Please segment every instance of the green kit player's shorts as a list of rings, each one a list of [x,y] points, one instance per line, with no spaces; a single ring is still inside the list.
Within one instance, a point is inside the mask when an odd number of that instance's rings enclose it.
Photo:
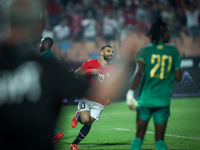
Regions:
[[[150,120],[151,116],[153,116],[154,122],[154,123],[159,124],[161,124],[165,122],[166,120],[167,122],[168,116],[169,118],[170,114],[169,106],[163,107],[157,107],[151,108],[140,106],[137,108],[137,112],[140,118],[143,120],[148,122]]]

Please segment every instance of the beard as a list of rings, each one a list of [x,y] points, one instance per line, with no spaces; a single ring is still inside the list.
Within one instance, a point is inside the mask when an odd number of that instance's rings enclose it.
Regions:
[[[104,59],[108,62],[112,60],[112,55],[109,55],[105,56],[104,54]]]
[[[41,53],[45,51],[45,49],[44,45],[41,45],[40,50]]]

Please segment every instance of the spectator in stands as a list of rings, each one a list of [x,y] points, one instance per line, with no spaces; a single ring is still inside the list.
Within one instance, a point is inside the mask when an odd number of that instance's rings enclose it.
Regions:
[[[123,0],[125,1],[120,1],[119,4],[120,6],[125,7],[132,7],[134,5],[135,1],[129,0]],[[136,1],[136,3],[137,3],[137,2]]]
[[[59,19],[61,18],[59,18],[61,6],[56,0],[48,0],[46,6],[47,4],[46,9],[47,14],[48,12],[48,18],[50,25],[54,26],[58,24],[59,23]]]
[[[101,5],[94,4],[96,5],[94,5],[96,12],[95,20],[96,18],[98,20],[103,18],[104,16],[103,11],[101,7]]]
[[[182,43],[183,43],[183,38],[181,34],[182,28],[182,23],[181,25],[182,21],[182,17],[179,12],[181,10],[177,10],[177,13],[176,11],[175,16],[173,20],[169,22],[170,29],[171,33],[171,38],[175,37],[179,38]]]
[[[70,27],[68,25],[68,20],[66,19],[62,19],[64,20],[61,20],[59,25],[55,26],[53,29],[54,33],[54,37],[55,41],[58,45],[60,49],[62,49],[67,53],[69,48],[71,47],[71,46],[68,40],[69,40],[70,34],[71,34]]]
[[[45,27],[42,31],[42,38],[46,37],[50,37],[50,38],[54,39],[54,34],[52,26],[47,22],[46,21]]]
[[[166,6],[162,12],[161,15],[162,19],[166,22],[172,22],[174,19],[175,15],[174,8],[171,6]]]
[[[66,11],[71,12],[73,11],[74,5],[73,1],[68,1],[66,6],[65,9]]]
[[[119,9],[116,14],[115,17],[116,20],[118,24],[117,29],[117,35],[120,35],[121,31],[125,26],[124,27],[125,19],[123,13],[124,12],[120,9]],[[117,37],[120,38],[120,36]]]
[[[160,4],[165,4],[166,2],[166,0],[157,0],[157,3]]]
[[[93,2],[93,0],[82,0],[82,2],[84,6],[88,6],[89,4]]]
[[[76,7],[72,9],[72,13],[70,15],[71,20],[70,27],[72,34],[72,40],[75,41],[80,41],[80,40],[82,37],[82,30],[81,26],[82,28],[81,24],[83,17],[83,12],[79,10],[79,12],[76,8]]]
[[[116,20],[113,16],[113,13],[107,13],[109,14],[105,16],[103,20],[103,35],[105,39],[105,40],[108,44],[109,42],[115,40],[116,29],[118,26],[118,24]]]
[[[70,23],[70,19],[69,10],[66,9],[64,5],[61,5],[61,10],[60,17],[61,19],[64,18],[68,20],[68,26]]]
[[[94,16],[92,17],[96,16],[96,11],[94,6],[94,2],[92,0],[91,2],[89,1],[85,6],[84,12],[84,16],[87,16],[88,13],[90,13]]]
[[[135,14],[136,20],[144,23],[148,23],[149,21],[149,15],[148,8],[145,2],[145,1],[141,3],[140,7],[136,9],[136,13]],[[141,19],[142,17],[142,21]]]
[[[155,22],[158,17],[160,16],[161,12],[160,8],[159,10],[159,5],[156,3],[154,3],[151,10],[151,22]]]
[[[109,41],[111,37],[112,41],[116,37],[124,37],[124,33],[131,31],[144,34],[146,28],[149,24],[155,22],[156,17],[162,16],[163,19],[168,21],[171,29],[172,37],[179,37],[183,41],[182,37],[189,32],[192,37],[200,35],[199,28],[199,23],[197,28],[190,25],[194,25],[194,19],[191,21],[187,21],[189,25],[190,27],[186,26],[186,17],[179,8],[181,8],[181,0],[147,0],[143,1],[137,0],[84,0],[49,0],[45,0],[48,5],[46,6],[46,10],[50,11],[49,15],[53,17],[56,13],[60,18],[67,18],[71,31],[70,40],[75,41],[81,41],[85,38],[84,34],[86,27],[83,27],[81,23],[84,15],[91,11],[94,12],[93,16],[96,21],[97,37],[97,41],[103,37]],[[110,12],[114,12],[113,20],[116,20],[118,27],[113,28],[113,22],[110,27],[105,27],[105,18],[109,19],[108,18]],[[52,24],[51,19],[47,19],[52,17],[49,17],[44,21]],[[44,29],[45,34],[49,32],[47,27],[46,29]],[[187,18],[195,18],[195,14]],[[123,14],[119,14],[121,10],[123,10]],[[108,30],[108,34],[105,33],[105,30]],[[189,0],[184,1],[187,2],[186,6],[189,2]],[[116,34],[116,31],[121,34],[123,35]],[[49,9],[55,7],[55,9],[51,10]],[[65,11],[62,10],[64,5]],[[124,19],[124,28],[123,25],[123,17]],[[55,2],[55,6],[51,5]],[[114,31],[114,38],[112,36]],[[193,4],[196,0],[193,0]],[[195,40],[199,40],[196,37]],[[190,0],[191,4],[192,0]],[[136,16],[138,17],[136,20]]]
[[[142,15],[140,19],[139,17],[137,23],[136,27],[136,31],[134,31],[138,34],[142,34],[146,32],[147,32],[147,28],[149,27],[149,23],[143,22],[143,17]]]
[[[183,9],[184,9],[186,17],[187,25],[187,27],[189,31],[189,35],[194,41],[195,36],[198,36],[199,38],[200,34],[200,28],[198,19],[199,15],[199,9],[197,9],[192,5],[190,4],[188,8],[186,6],[183,0],[181,0],[181,4]],[[199,5],[198,6],[199,8]]]
[[[137,23],[135,16],[135,11],[129,6],[125,6],[125,8],[123,12],[123,14],[125,18],[125,24],[126,26],[130,26],[134,28]]]
[[[87,12],[86,16],[87,14],[87,17],[86,18],[82,20],[81,24],[83,27],[83,35],[84,39],[86,42],[89,41],[96,42],[97,29],[96,28],[96,21],[93,17],[92,12]]]
[[[114,8],[113,4],[112,6],[112,1],[106,0],[104,1],[100,1],[100,3],[101,3],[104,16],[109,13],[112,12],[113,12]]]

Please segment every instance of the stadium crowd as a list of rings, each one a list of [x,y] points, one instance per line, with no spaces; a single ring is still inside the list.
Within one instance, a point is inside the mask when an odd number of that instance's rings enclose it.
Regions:
[[[134,54],[139,47],[144,46],[150,43],[148,39],[145,35],[148,31],[149,27],[155,20],[158,16],[162,16],[164,21],[168,22],[171,32],[171,44],[177,47],[182,57],[200,56],[200,52],[199,50],[200,44],[199,17],[197,11],[197,15],[191,15],[197,18],[190,18],[185,11],[184,6],[190,10],[191,7],[194,11],[199,10],[199,5],[197,0],[123,0],[125,1],[117,0],[43,0],[43,21],[41,29],[41,37],[51,37],[55,42],[52,49],[57,59],[65,61],[84,61],[90,58],[96,58],[99,54],[99,50],[102,45],[109,44],[116,50],[115,58],[120,58],[124,51],[133,51]],[[193,19],[198,20],[198,24],[194,30],[192,25],[187,23]],[[186,5],[183,6],[181,2],[182,2]],[[190,25],[193,29],[190,30]]]

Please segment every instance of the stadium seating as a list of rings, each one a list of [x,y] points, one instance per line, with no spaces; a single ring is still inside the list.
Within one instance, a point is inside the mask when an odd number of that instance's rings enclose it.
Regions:
[[[60,50],[57,44],[53,44],[52,50],[55,54],[57,59],[66,58],[62,55],[66,55],[67,60],[74,61],[84,61],[88,59],[93,59],[99,57],[99,52],[102,46],[107,44],[103,38],[101,37],[97,37],[97,42],[96,44],[92,42],[72,42],[71,45],[72,45],[70,49],[68,50],[67,55],[61,48]],[[115,58],[120,58],[125,56],[123,55],[132,55],[134,60],[134,56],[138,48],[146,45],[151,44],[150,43],[149,39],[144,35],[146,34],[139,34],[131,33],[125,38],[121,41],[112,41],[109,43],[113,48],[115,52]],[[190,37],[184,33],[180,33],[183,39],[183,41],[178,37],[172,37],[171,39],[171,43],[169,44],[176,46],[182,57],[195,56],[196,56],[200,55],[200,49],[199,51],[200,45],[200,37],[196,37],[193,42],[192,37]]]

